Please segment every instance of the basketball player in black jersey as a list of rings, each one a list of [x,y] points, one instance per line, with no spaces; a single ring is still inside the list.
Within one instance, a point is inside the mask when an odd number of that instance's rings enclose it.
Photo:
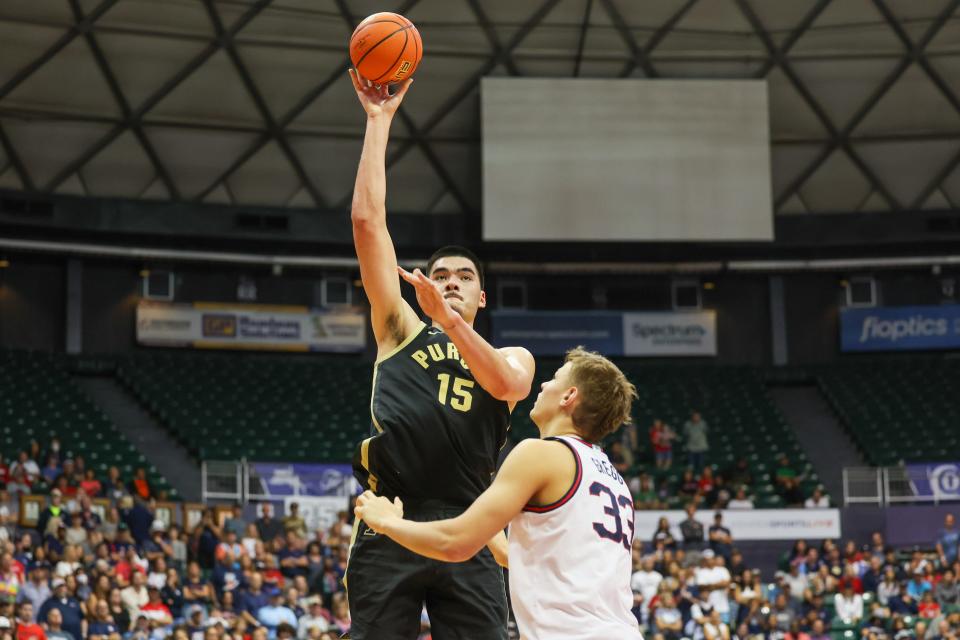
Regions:
[[[523,348],[495,349],[472,329],[474,317],[486,305],[481,264],[469,250],[456,247],[441,248],[430,260],[425,274],[400,270],[385,219],[385,158],[391,121],[412,81],[406,80],[392,96],[386,86],[377,86],[350,71],[359,100],[367,115],[365,139],[356,180],[352,206],[353,234],[378,349],[371,400],[372,436],[358,445],[354,459],[355,475],[363,487],[385,497],[401,497],[409,520],[437,520],[461,514],[488,487],[509,427],[509,416],[516,402],[529,395],[534,371],[534,358]],[[448,565],[414,554],[357,521],[346,576],[352,623],[351,640],[414,640],[419,633],[421,608],[426,605],[435,640],[506,640],[507,607],[502,572],[496,561],[506,562],[506,540],[502,533],[468,562]],[[415,287],[419,305],[432,323],[428,327],[401,295],[401,276]]]

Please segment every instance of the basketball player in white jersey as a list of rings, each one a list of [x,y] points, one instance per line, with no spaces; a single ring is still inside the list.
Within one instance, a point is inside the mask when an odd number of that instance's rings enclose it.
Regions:
[[[568,352],[565,363],[543,387],[530,414],[540,431],[541,439],[525,439],[508,455],[491,486],[460,517],[430,522],[404,521],[400,499],[391,502],[368,491],[357,500],[356,515],[370,527],[420,555],[451,562],[461,562],[471,557],[509,523],[508,549],[511,599],[518,626],[523,640],[642,640],[637,621],[631,611],[631,549],[634,531],[633,499],[625,482],[596,443],[630,419],[630,407],[637,395],[634,387],[610,360],[579,348]]]

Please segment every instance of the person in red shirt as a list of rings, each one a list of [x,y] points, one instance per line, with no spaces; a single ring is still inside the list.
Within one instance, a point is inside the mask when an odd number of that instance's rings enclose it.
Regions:
[[[848,564],[845,569],[843,577],[838,581],[838,591],[842,591],[849,585],[855,594],[863,594],[863,589],[862,580],[858,575],[855,565]]]
[[[155,585],[148,585],[147,590],[149,599],[148,603],[140,607],[140,614],[146,617],[150,623],[151,628],[163,627],[171,625],[173,621],[173,617],[169,608],[161,601],[161,594]]]
[[[710,493],[714,487],[713,469],[709,466],[705,466],[698,481],[698,492],[704,496]]]
[[[93,469],[86,469],[84,480],[80,483],[80,487],[86,494],[88,496],[94,497],[99,496],[102,490],[102,483],[95,477],[95,473]]]
[[[918,607],[918,615],[923,618],[930,619],[938,617],[941,612],[941,608],[939,604],[934,598],[933,590],[927,590],[923,595]]]
[[[651,442],[655,456],[655,464],[658,469],[668,469],[672,464],[672,441],[675,437],[675,433],[659,419],[655,419],[649,433]]]
[[[43,629],[40,625],[33,622],[33,604],[29,601],[22,601],[17,610],[17,620],[16,627],[18,640],[47,640],[46,635]]]

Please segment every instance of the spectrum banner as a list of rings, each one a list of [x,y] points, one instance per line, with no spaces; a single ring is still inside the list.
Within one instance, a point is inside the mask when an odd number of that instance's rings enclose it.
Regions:
[[[355,311],[331,312],[310,309],[306,307],[207,303],[175,304],[141,301],[136,310],[136,334],[138,343],[150,346],[299,351],[359,352],[364,350],[366,342],[366,321],[363,314]]]
[[[833,508],[822,509],[768,509],[722,510],[723,525],[729,528],[734,540],[783,540],[841,538],[840,510]],[[650,540],[657,528],[660,517],[666,518],[676,539],[681,539],[679,524],[686,519],[686,512],[679,510],[663,511],[635,511],[635,538]],[[713,524],[715,511],[696,511],[695,517],[706,530]]]
[[[927,498],[936,502],[952,500],[960,500],[960,463],[947,463],[912,464],[906,465],[906,470],[913,493],[919,498]]]
[[[873,308],[846,308],[841,311],[841,350],[852,352],[874,351],[955,349],[960,347],[960,304],[939,306],[879,307]]]
[[[249,490],[251,498],[261,499],[311,496],[315,497],[346,496],[358,495],[361,491],[360,486],[356,481],[350,464],[271,463],[263,462],[252,462],[249,466],[250,479]]]
[[[716,316],[714,311],[682,312],[518,312],[496,311],[492,313],[493,342],[497,346],[523,346],[536,355],[557,356],[578,345],[609,356],[643,356],[660,357],[683,356],[716,356]]]

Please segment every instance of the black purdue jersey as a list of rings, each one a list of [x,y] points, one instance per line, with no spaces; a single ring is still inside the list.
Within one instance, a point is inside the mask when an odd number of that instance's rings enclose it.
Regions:
[[[441,329],[422,324],[407,339],[374,366],[371,410],[373,435],[358,446],[354,456],[354,475],[363,487],[390,498],[397,496],[413,504],[430,500],[453,506],[468,506],[488,487],[509,428],[510,409],[507,402],[495,399],[478,384],[452,341]]]

